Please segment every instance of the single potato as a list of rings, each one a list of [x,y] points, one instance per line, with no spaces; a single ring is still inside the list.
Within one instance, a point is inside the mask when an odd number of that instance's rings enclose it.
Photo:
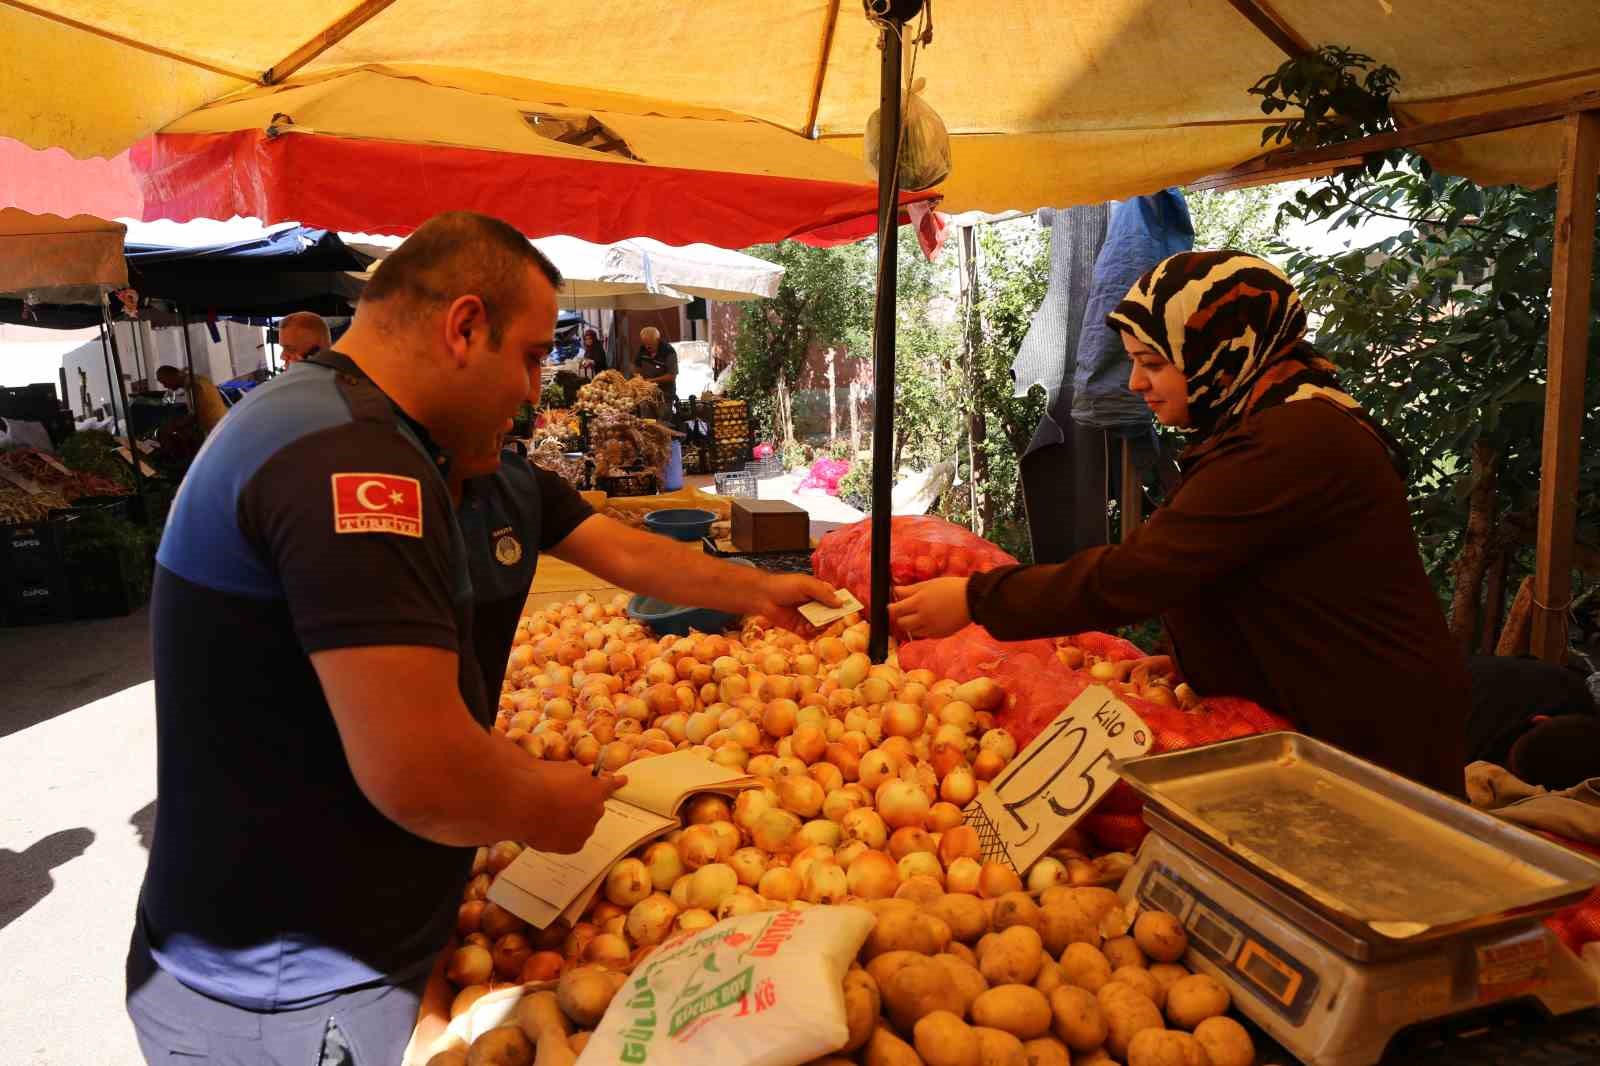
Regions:
[[[1166,1017],[1177,1028],[1193,1030],[1203,1021],[1226,1014],[1231,1004],[1231,998],[1226,988],[1215,979],[1207,975],[1191,975],[1176,982],[1169,991],[1166,1004]]]
[[[878,985],[866,970],[854,969],[846,973],[842,984],[843,988],[848,1035],[846,1044],[838,1050],[842,1053],[851,1053],[864,1046],[878,1022],[881,1010],[881,1000]]]
[[[954,940],[967,944],[973,944],[990,931],[988,915],[984,903],[975,896],[959,893],[948,893],[926,907],[926,913],[945,922],[949,927]]]
[[[920,1056],[885,1025],[879,1025],[874,1030],[861,1054],[862,1066],[925,1066]]]
[[[913,1031],[915,1050],[927,1066],[980,1066],[980,1042],[977,1033],[958,1015],[945,1011],[935,1011],[925,1016],[916,1023]]]
[[[980,1026],[1004,1030],[1024,1041],[1042,1036],[1050,1031],[1053,1019],[1051,1007],[1046,997],[1034,987],[1018,984],[1009,984],[991,988],[982,994],[971,1005],[971,1015],[974,1023]]]
[[[1158,1008],[1162,1008],[1166,1000],[1167,992],[1148,970],[1135,966],[1124,966],[1113,971],[1111,979],[1131,986],[1152,1000]]]
[[[1025,925],[1037,931],[1041,929],[1041,909],[1027,893],[1018,891],[1004,894],[996,900],[992,917],[992,926],[995,931],[999,932],[1016,925]]]
[[[1050,995],[1054,1034],[1076,1054],[1089,1052],[1103,1045],[1108,1034],[1105,1018],[1096,997],[1091,993],[1077,986],[1063,985]]]
[[[1141,952],[1151,960],[1164,963],[1175,963],[1181,959],[1188,947],[1187,934],[1179,920],[1173,916],[1159,911],[1145,911],[1135,920],[1133,938]]]
[[[1123,936],[1106,941],[1101,949],[1114,970],[1128,967],[1145,968],[1148,964],[1147,958],[1132,936]]]
[[[1019,983],[1028,984],[1036,978],[1043,961],[1043,948],[1039,933],[1030,927],[1019,925],[1004,930],[980,942],[978,954],[980,972],[991,985]]]
[[[1161,1013],[1149,999],[1130,986],[1116,982],[1108,982],[1097,994],[1097,999],[1107,1022],[1107,1038],[1105,1046],[1114,1058],[1125,1061],[1134,1036],[1145,1029],[1165,1029]]]
[[[1026,1054],[1021,1041],[1014,1035],[1001,1030],[987,1027],[975,1026],[973,1031],[978,1035],[980,1047],[980,1066],[1027,1066]]]
[[[1062,955],[1059,964],[1063,980],[1068,984],[1082,988],[1092,993],[1097,993],[1103,985],[1110,981],[1113,968],[1099,949],[1089,944],[1071,944]]]
[[[1098,919],[1074,899],[1068,898],[1044,906],[1040,911],[1039,928],[1046,952],[1058,957],[1072,943],[1087,943],[1098,947],[1102,940]]]
[[[1127,1066],[1210,1066],[1209,1058],[1203,1046],[1191,1034],[1155,1029],[1146,1029],[1136,1034],[1130,1044],[1127,1056]]]
[[[885,1013],[900,1032],[911,1033],[917,1021],[929,1013],[942,1010],[959,1015],[966,1009],[961,993],[947,969],[931,959],[924,959],[898,970],[881,989]]]
[[[1043,1037],[1023,1042],[1023,1047],[1028,1066],[1071,1066],[1071,1057],[1066,1046],[1056,1039],[1048,1037]]]
[[[1255,1050],[1250,1036],[1243,1026],[1233,1019],[1224,1016],[1211,1018],[1201,1022],[1195,1029],[1194,1036],[1205,1049],[1210,1060],[1210,1066],[1255,1066]]]
[[[933,961],[944,967],[953,980],[960,995],[962,1009],[953,1012],[965,1018],[970,1010],[972,1003],[989,988],[988,983],[976,967],[965,962],[953,954],[942,954],[933,957]]]
[[[531,1066],[535,1048],[517,1025],[505,1025],[487,1031],[473,1041],[466,1058],[466,1066]]]

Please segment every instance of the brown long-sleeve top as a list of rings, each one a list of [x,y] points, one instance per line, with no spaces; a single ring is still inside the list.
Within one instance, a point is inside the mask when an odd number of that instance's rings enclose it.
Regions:
[[[1161,614],[1172,638],[1183,674],[1201,695],[1245,697],[1292,718],[1302,731],[1452,795],[1463,791],[1464,733],[1470,690],[1464,658],[1449,636],[1441,607],[1422,566],[1402,482],[1375,436],[1330,404],[1313,400],[1278,405],[1248,419],[1188,470],[1170,501],[1124,543],[1082,551],[1063,564],[1005,568],[972,577],[968,590],[969,613],[999,639],[1020,639],[1112,628]]]

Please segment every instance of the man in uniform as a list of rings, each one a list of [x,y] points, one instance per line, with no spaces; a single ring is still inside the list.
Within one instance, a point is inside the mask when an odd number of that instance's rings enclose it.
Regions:
[[[284,363],[290,365],[332,348],[331,334],[326,322],[321,316],[309,311],[299,311],[286,316],[279,324],[279,343]]]
[[[457,212],[429,221],[377,269],[340,347],[253,391],[212,437],[179,489],[159,552],[151,612],[158,723],[158,818],[128,961],[128,1008],[146,1058],[292,1066],[398,1062],[415,1018],[420,988],[450,932],[475,845],[510,838],[556,853],[579,850],[621,777],[592,777],[580,764],[539,761],[487,731],[496,706],[474,648],[473,551],[458,525],[453,498],[462,482],[498,471],[500,435],[538,384],[538,367],[553,344],[558,273],[515,229],[485,216]],[[512,502],[534,513],[519,526],[524,558],[544,547],[619,580],[646,570],[601,543],[611,525],[556,479],[534,477]],[[792,606],[832,591],[812,579],[757,577],[703,557],[683,564],[702,585],[684,600],[787,619]],[[640,592],[685,592],[682,579],[637,583]]]

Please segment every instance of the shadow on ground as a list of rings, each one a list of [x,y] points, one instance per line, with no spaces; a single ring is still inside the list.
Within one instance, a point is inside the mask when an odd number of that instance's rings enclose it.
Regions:
[[[141,847],[148,852],[152,844],[156,813],[156,799],[130,816],[128,821],[136,830]]]
[[[56,832],[40,839],[21,852],[0,848],[0,928],[3,928],[48,895],[55,885],[51,871],[81,855],[95,839],[95,834],[85,826]]]
[[[0,737],[7,736],[152,678],[147,607],[125,617],[57,624],[6,628],[0,642],[0,678],[6,678],[6,706],[0,713]]]

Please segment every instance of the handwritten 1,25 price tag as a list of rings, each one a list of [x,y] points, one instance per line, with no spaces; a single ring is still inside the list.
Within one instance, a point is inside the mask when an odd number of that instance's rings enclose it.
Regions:
[[[1110,762],[1147,754],[1154,740],[1150,729],[1131,708],[1102,686],[1091,686],[1048,725],[966,809],[964,821],[978,830],[983,862],[1006,862],[1022,874],[1087,813],[1119,779]]]

